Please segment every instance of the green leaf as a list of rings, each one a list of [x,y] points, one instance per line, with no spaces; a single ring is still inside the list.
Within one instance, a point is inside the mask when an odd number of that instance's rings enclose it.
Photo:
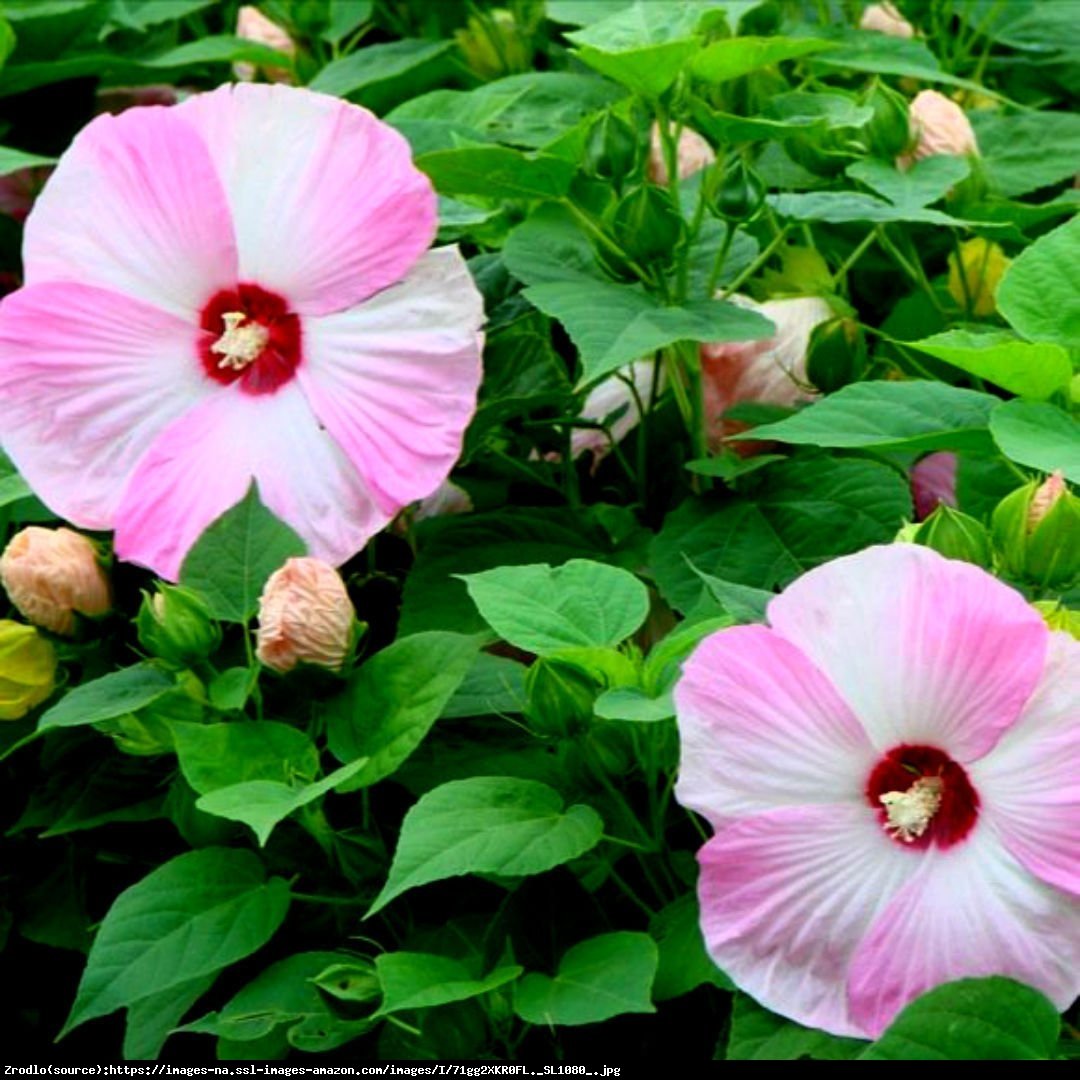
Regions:
[[[245,497],[208,526],[184,559],[180,573],[180,583],[199,592],[207,601],[215,617],[225,621],[245,622],[255,613],[262,589],[270,575],[290,557],[304,555],[306,548],[303,540],[287,525],[272,514],[260,501],[254,480]]]
[[[998,400],[993,396],[940,383],[920,380],[901,382],[883,380],[851,384],[783,420],[758,426],[742,438],[766,439],[801,445],[843,448],[871,447],[876,449],[921,452],[942,449],[984,451],[989,447],[987,431],[990,414]]]
[[[327,29],[322,33],[322,39],[333,45],[339,45],[365,23],[371,20],[374,9],[374,0],[330,0],[329,5]]]
[[[171,674],[151,663],[141,663],[76,686],[42,715],[38,723],[38,731],[61,727],[69,727],[101,722],[141,709],[156,700],[176,685]]]
[[[223,711],[236,711],[242,709],[251,694],[258,679],[259,667],[234,667],[228,668],[214,676],[208,687],[208,696],[214,708]]]
[[[1048,473],[1060,469],[1072,483],[1080,483],[1080,423],[1064,411],[1046,403],[1014,400],[1000,403],[990,415],[990,430],[996,443],[1004,455],[1017,463]]]
[[[441,717],[446,719],[520,713],[524,707],[526,698],[524,679],[527,669],[525,665],[509,658],[479,653],[468,673],[442,711]]]
[[[697,54],[691,62],[690,69],[693,75],[708,82],[717,83],[740,77],[754,71],[789,60],[796,59],[837,47],[833,42],[810,38],[761,37],[741,36],[713,42]]]
[[[859,1056],[866,1060],[1045,1060],[1053,1058],[1061,1024],[1056,1007],[1038,991],[1007,978],[995,976],[990,978],[960,980],[932,989],[905,1007],[883,1035]]]
[[[508,147],[491,146],[434,151],[419,156],[414,164],[428,175],[439,192],[446,195],[480,195],[494,199],[558,199],[567,193],[575,170],[573,163],[549,155],[525,153]]]
[[[658,950],[653,940],[645,933],[615,932],[597,936],[575,945],[564,954],[554,977],[536,973],[529,973],[515,985],[514,1010],[526,1022],[539,1025],[578,1025],[598,1022],[629,1013],[655,1013],[650,997],[651,986],[658,966]]]
[[[595,715],[603,719],[642,723],[656,723],[671,719],[675,715],[673,702],[670,693],[663,693],[656,697],[649,696],[644,690],[634,687],[617,687],[605,691],[597,697],[593,705]]]
[[[649,602],[646,586],[630,572],[593,561],[575,559],[556,569],[546,565],[502,567],[463,577],[470,596],[487,623],[500,637],[519,648],[543,656],[568,647],[617,645],[637,630],[648,614]]]
[[[480,646],[480,638],[444,632],[428,632],[400,638],[371,658],[351,677],[347,689],[327,707],[326,717],[329,750],[342,762],[363,758],[368,764],[354,775],[345,790],[368,786],[393,773],[406,760],[433,725],[473,665]]]
[[[1076,173],[1080,152],[1080,115],[1069,111],[1048,112],[1035,110],[1006,115],[996,110],[980,109],[971,114],[985,170],[992,185],[1003,195],[1014,198],[1070,178]]]
[[[376,84],[407,76],[432,63],[448,52],[452,45],[450,41],[435,41],[415,39],[407,39],[368,46],[332,62],[322,68],[309,84],[309,89],[344,98],[362,98],[362,92]]]
[[[830,223],[871,222],[875,223],[904,222],[957,226],[972,224],[934,209],[897,205],[864,193],[851,191],[811,191],[768,196],[768,202],[780,216],[802,221],[822,221]],[[980,227],[989,228],[989,223],[979,221]]]
[[[303,785],[289,784],[268,780],[252,780],[217,789],[204,795],[197,800],[196,807],[206,813],[244,823],[252,829],[260,845],[265,846],[274,828],[292,813],[325,795],[338,786],[346,785],[367,763],[367,758],[360,758],[330,773],[319,781]]]
[[[695,571],[712,597],[720,604],[737,624],[766,622],[767,608],[775,594],[767,590],[759,589],[733,582],[724,580],[699,570],[694,566]]]
[[[906,347],[917,349],[1015,394],[1036,399],[1044,399],[1067,387],[1072,377],[1072,366],[1067,351],[1059,345],[1048,343],[1028,343],[1005,331],[978,332],[950,330],[919,341],[905,342]]]
[[[527,285],[556,284],[581,279],[591,282],[606,283],[591,241],[568,207],[555,204],[540,205],[527,219],[510,233],[502,253],[504,264],[511,274]]]
[[[531,286],[524,291],[524,297],[548,315],[561,321],[580,352],[582,368],[581,384],[592,383],[620,367],[677,341],[711,342],[760,340],[775,333],[774,325],[763,316],[730,303],[709,299],[688,302],[679,307],[668,307],[639,287],[600,282],[565,281]]]
[[[1080,260],[1080,217],[1075,217],[1051,232],[1041,237],[1012,262],[999,285],[996,298],[999,311],[1018,333],[1031,340],[1056,343],[1068,347],[1080,347],[1080,287],[1075,270]]]
[[[290,897],[287,883],[281,878],[266,879],[261,862],[249,852],[213,847],[189,852],[172,859],[120,894],[109,909],[94,941],[73,1007],[60,1036],[81,1024],[215,972],[251,954],[270,939],[286,915]]]
[[[212,985],[218,975],[216,971],[142,999],[127,1008],[123,1048],[123,1057],[127,1060],[155,1060],[164,1043],[188,1010]]]
[[[269,721],[244,721],[210,724],[175,722],[171,724],[180,767],[185,778],[196,792],[203,795],[221,788],[256,780],[286,783],[296,779],[308,781],[318,774],[319,752],[306,734],[287,724]]]
[[[687,60],[701,49],[701,41],[695,34],[703,17],[711,9],[722,5],[702,3],[697,0],[670,0],[662,4],[637,1],[632,6],[619,10],[581,30],[566,34],[567,38],[578,46],[576,54],[582,61],[610,78],[647,97],[656,98],[670,87],[682,70]]]
[[[806,1058],[821,1060],[843,1060],[857,1058],[867,1044],[857,1040],[835,1036],[822,1031],[806,1028],[792,1021],[769,1012],[748,996],[740,993],[734,999],[726,1054],[727,1060],[795,1060]]]
[[[17,149],[6,147],[0,147],[0,176],[5,176],[23,169],[54,164],[56,159],[28,153]]]
[[[405,816],[387,882],[368,912],[369,917],[406,890],[435,881],[471,873],[485,873],[511,877],[541,873],[585,853],[599,842],[603,829],[603,822],[592,808],[578,803],[563,811],[563,800],[555,790],[541,783],[505,777],[476,777],[447,783],[425,794]]]
[[[379,1010],[379,1016],[405,1010],[429,1008],[478,996],[511,982],[525,970],[517,965],[499,966],[482,978],[477,979],[465,963],[439,955],[400,951],[380,954],[375,961],[375,971],[382,988],[383,1000]]]
[[[878,159],[866,158],[848,167],[846,175],[863,183],[898,207],[910,210],[917,210],[943,198],[952,187],[967,177],[971,167],[964,157],[952,155],[936,155],[918,162],[905,171]]]
[[[704,984],[711,984],[727,990],[734,990],[734,985],[716,965],[706,951],[700,924],[700,911],[696,895],[690,892],[664,907],[650,920],[649,931],[658,946],[659,962],[652,990],[653,1000],[659,1002],[679,997]]]
[[[816,565],[875,543],[888,543],[912,512],[909,487],[902,476],[888,466],[855,458],[807,457],[769,468],[767,485],[755,500],[690,499],[668,516],[650,551],[650,567],[663,595],[678,611],[691,611],[704,591],[697,569],[721,579],[766,590],[781,586]]]

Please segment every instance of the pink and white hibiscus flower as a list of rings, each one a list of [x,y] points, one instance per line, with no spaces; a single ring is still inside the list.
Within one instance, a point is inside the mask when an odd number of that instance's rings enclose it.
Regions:
[[[405,506],[434,492],[456,461],[480,380],[482,300],[457,249],[427,251],[436,230],[436,199],[428,179],[413,166],[406,140],[367,111],[334,98],[282,86],[226,86],[173,107],[138,108],[92,121],[64,155],[26,223],[25,286],[0,304],[0,440],[20,471],[52,510],[85,529],[115,529],[116,554],[175,580],[185,553],[209,522],[240,500],[254,478],[266,505],[300,532],[313,555],[339,565]]]
[[[769,603],[769,626],[739,626],[707,637],[687,663],[674,695],[682,744],[678,798],[710,821],[716,833],[699,852],[702,929],[710,954],[738,985],[776,1012],[840,1035],[877,1037],[904,1005],[934,985],[963,977],[1007,975],[1041,989],[1063,1010],[1080,992],[1080,656],[1080,642],[1049,629],[1019,594],[971,564],[946,559],[929,549],[904,544],[868,549],[809,571]]]

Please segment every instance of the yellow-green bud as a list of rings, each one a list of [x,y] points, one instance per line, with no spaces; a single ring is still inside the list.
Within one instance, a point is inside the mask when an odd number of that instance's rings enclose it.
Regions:
[[[0,620],[0,720],[18,720],[46,699],[54,690],[57,659],[53,646],[35,628],[10,620]]]
[[[136,622],[139,641],[150,654],[180,665],[210,656],[221,645],[221,631],[208,606],[199,595],[186,588],[162,583],[154,595],[145,594]]]
[[[985,526],[977,520],[945,504],[940,504],[916,529],[913,536],[913,542],[933,549],[949,558],[967,561],[988,569],[992,562],[990,538]]]
[[[1068,608],[1056,601],[1038,601],[1032,605],[1042,616],[1049,629],[1067,633],[1080,641],[1080,611]]]
[[[1055,473],[1041,484],[1032,482],[1006,496],[995,509],[992,520],[993,541],[1003,568],[1010,576],[1024,579],[1042,587],[1065,588],[1080,576],[1080,500],[1069,491],[1060,473]]]
[[[457,31],[455,37],[468,66],[482,78],[490,79],[526,71],[531,63],[531,48],[522,29],[511,12],[505,9],[494,9],[470,16],[465,28]]]

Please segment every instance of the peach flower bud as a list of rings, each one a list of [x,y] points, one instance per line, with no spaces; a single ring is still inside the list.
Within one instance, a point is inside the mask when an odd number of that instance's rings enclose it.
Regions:
[[[684,127],[679,134],[677,145],[677,169],[679,178],[684,179],[714,163],[716,159],[714,151],[705,139],[695,131]],[[654,122],[650,132],[650,146],[647,167],[648,176],[651,181],[665,187],[670,181],[664,157],[662,141],[658,124]]]
[[[270,576],[262,593],[258,617],[257,656],[261,663],[279,672],[288,672],[301,662],[336,671],[342,667],[350,648],[355,618],[355,612],[347,594],[343,580],[335,569],[327,563],[312,557],[289,558],[283,566]]]
[[[722,419],[722,414],[737,403],[751,402],[790,407],[814,397],[816,392],[807,382],[806,365],[808,346],[814,327],[835,315],[828,303],[818,296],[777,299],[758,304],[751,298],[736,294],[728,298],[732,302],[759,313],[774,323],[776,331],[773,337],[756,341],[703,344],[701,354],[706,430],[710,448],[718,451],[724,438],[743,430],[743,425]],[[741,442],[732,444],[736,451],[746,456],[761,448],[761,444]]]
[[[914,28],[899,12],[890,2],[870,4],[864,11],[859,24],[860,29],[882,33],[890,36],[907,39],[913,38],[915,34]]]
[[[964,111],[956,102],[934,90],[923,90],[912,101],[909,112],[910,129],[913,146],[897,163],[902,167],[909,167],[912,163],[934,155],[977,155],[979,152],[975,134]]]
[[[296,54],[296,46],[286,30],[263,14],[258,8],[250,5],[240,7],[237,19],[236,36],[242,39],[267,46],[293,58]],[[280,83],[293,83],[293,74],[289,69],[273,67],[259,69],[269,81]],[[254,81],[257,66],[248,62],[238,62],[233,65],[235,76],[242,81]]]
[[[1056,503],[1066,494],[1068,489],[1061,471],[1054,471],[1035,491],[1028,506],[1027,519],[1027,531],[1031,534],[1044,519]]]
[[[15,535],[0,557],[0,579],[12,603],[31,623],[59,634],[70,635],[75,627],[75,612],[89,616],[100,616],[112,607],[109,582],[98,561],[95,547],[86,537],[67,528],[49,529],[31,525]]]

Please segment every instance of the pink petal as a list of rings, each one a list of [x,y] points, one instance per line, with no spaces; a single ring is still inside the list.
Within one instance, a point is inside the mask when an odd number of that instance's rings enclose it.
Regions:
[[[311,315],[342,311],[403,278],[432,241],[437,225],[436,199],[428,179],[413,166],[407,140],[367,111],[336,98],[291,87],[245,84],[227,86],[186,100],[176,110],[203,137],[225,185],[236,228],[241,278],[286,296],[293,311]]]
[[[443,248],[426,254],[403,281],[347,312],[305,321],[305,361],[296,374],[316,415],[343,448],[384,513],[390,516],[409,503],[431,494],[448,474],[459,456],[464,432],[473,414],[481,375],[482,300],[457,249]]]
[[[677,798],[718,827],[737,817],[779,807],[855,802],[872,818],[863,790],[877,756],[856,718],[818,669],[796,648],[765,626],[742,626],[720,631],[703,640],[687,662],[674,695],[682,748]]]
[[[317,422],[295,380],[272,395],[251,396],[234,387],[219,391],[175,422],[156,440],[132,477],[117,513],[116,548],[118,557],[150,567],[167,580],[176,580],[184,556],[207,525],[242,498],[254,477],[264,504],[302,535],[312,555],[338,565],[357,551],[388,519],[373,504],[365,486],[335,443]]]
[[[877,918],[852,960],[849,987],[852,1015],[868,1037],[877,1037],[905,1004],[932,987],[958,978],[1004,975],[1033,986],[1046,994],[1062,1010],[1080,993],[1080,912],[1074,900],[1033,877],[1008,854],[989,828],[977,828],[969,841],[948,850],[926,849],[917,870]]]
[[[902,743],[936,746],[963,764],[987,753],[1017,718],[1042,674],[1049,633],[1038,614],[1013,590],[972,564],[946,559],[930,549],[908,544],[875,547],[835,560],[800,577],[768,605],[771,625],[817,664],[853,710],[877,748],[883,752]]]
[[[704,939],[711,957],[738,985],[772,1011],[839,1035],[862,1035],[861,1025],[849,1012],[845,987],[849,966],[863,936],[918,861],[918,855],[890,841],[866,807],[821,805],[803,808],[787,808],[742,819],[710,840],[699,853],[701,872],[698,886]]]
[[[217,290],[236,283],[237,257],[230,213],[220,181],[204,143],[172,107],[147,107],[95,118],[74,140],[39,197],[26,225],[24,256],[27,284],[73,280],[120,292],[181,316],[192,317]]]
[[[26,287],[5,298],[0,306],[0,407],[3,446],[36,493],[55,513],[84,528],[111,529],[121,494],[136,465],[158,434],[172,421],[210,392],[213,384],[203,376],[196,350],[197,329],[168,313],[125,295],[81,284],[46,284]]]
[[[1016,724],[1007,731],[992,752],[971,766],[971,777],[980,794],[987,821],[1014,857],[1030,872],[1056,887],[1080,896],[1080,723],[1080,643],[1065,633],[1051,633],[1048,662],[1041,683]]]

